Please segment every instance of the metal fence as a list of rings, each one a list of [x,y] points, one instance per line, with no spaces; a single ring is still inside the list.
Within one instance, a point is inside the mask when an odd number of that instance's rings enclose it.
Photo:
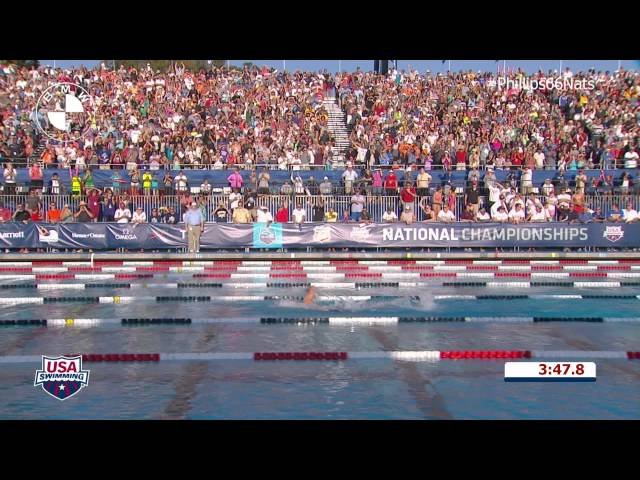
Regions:
[[[264,195],[257,198],[256,207],[265,205],[274,216],[282,203],[288,208],[290,222],[292,211],[299,202],[305,210],[307,223],[313,220],[313,205],[322,204],[325,212],[332,208],[338,215],[338,222],[351,208],[351,196],[337,195],[333,196],[279,195]],[[153,208],[168,207],[174,207],[180,214],[185,197],[172,195],[168,196],[158,195],[139,195],[128,197],[130,202],[128,206],[132,211],[140,205],[149,217]],[[390,208],[399,217],[404,205],[398,196],[367,196],[365,206],[374,222],[382,222],[383,213]],[[612,205],[616,204],[622,209],[630,202],[636,210],[640,210],[640,195],[597,195],[586,197],[587,205],[593,208],[601,208],[603,212],[609,211]],[[49,207],[49,203],[54,203],[60,210],[66,204],[75,212],[80,202],[88,199],[84,196],[58,195],[43,195],[39,197],[44,214]],[[229,195],[214,195],[206,196],[191,196],[196,200],[201,199],[204,203],[206,211],[207,221],[214,221],[213,213],[222,202],[229,209]],[[26,204],[29,195],[0,195],[0,203],[13,212],[19,203]],[[459,220],[464,207],[464,195],[457,195],[454,213]],[[424,214],[417,201],[412,204],[417,221],[424,221]],[[488,208],[488,197],[480,197],[481,204]]]

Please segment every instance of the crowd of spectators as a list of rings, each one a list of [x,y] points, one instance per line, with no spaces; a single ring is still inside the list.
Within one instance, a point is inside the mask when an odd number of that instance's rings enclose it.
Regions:
[[[380,75],[358,71],[332,75],[327,72],[281,72],[265,67],[211,68],[193,72],[178,63],[164,71],[121,67],[66,70],[43,67],[30,69],[0,64],[0,157],[3,161],[3,194],[16,193],[16,167],[27,165],[32,191],[15,211],[0,210],[1,221],[53,221],[180,222],[187,205],[196,200],[208,221],[292,221],[299,224],[306,221],[480,221],[519,222],[612,220],[637,221],[637,213],[627,201],[600,213],[587,199],[596,194],[636,195],[640,186],[628,172],[616,180],[604,170],[637,167],[640,84],[637,71],[525,74],[519,70],[503,73],[516,84],[501,88],[494,73],[465,72],[433,75],[412,70]],[[91,129],[80,141],[69,141],[69,133],[58,131],[56,141],[39,134],[35,123],[48,124],[47,116],[34,111],[41,92],[56,82],[80,83],[94,97]],[[333,165],[335,143],[322,100],[334,94],[345,113],[351,147],[338,185],[322,174],[303,180],[294,170],[284,183],[272,182],[271,169],[296,170]],[[188,171],[192,169],[225,169],[227,193],[214,210],[210,204],[215,186],[206,179],[198,186],[189,184]],[[583,84],[584,88],[522,90],[517,83],[552,75]],[[177,205],[147,209],[134,204],[140,196],[178,196]],[[68,194],[84,198],[78,208],[40,201],[43,187],[47,194]],[[56,174],[44,185],[43,167],[68,168],[70,182]],[[94,170],[110,170],[111,185],[95,188]],[[466,171],[465,187],[460,191],[449,181],[453,169]],[[542,185],[533,185],[533,170],[553,170]],[[271,212],[264,195],[280,195],[281,207]],[[347,195],[349,205],[338,214],[334,195]],[[511,170],[505,181],[497,182],[495,170]],[[600,176],[587,178],[582,169],[601,169]],[[445,178],[434,181],[433,168],[446,170]],[[380,202],[393,196],[393,206],[385,211]],[[564,178],[566,170],[576,170],[571,183]],[[246,181],[240,169],[252,170]]]
[[[264,67],[245,67],[241,69],[212,68],[191,72],[177,64],[165,71],[140,68],[54,70],[47,67],[31,68],[0,65],[0,156],[9,159],[31,158],[40,142],[48,147],[39,156],[44,165],[83,170],[88,164],[98,168],[125,168],[130,171],[268,166],[272,168],[299,169],[332,164],[335,144],[322,100],[335,91],[350,131],[349,159],[357,167],[473,169],[522,169],[635,168],[638,162],[639,80],[637,71],[558,73],[526,75],[518,70],[505,74],[516,84],[501,88],[497,74],[466,72],[433,75],[412,70],[381,75],[359,71],[347,73],[283,72]],[[93,127],[81,141],[68,142],[69,134],[58,130],[58,142],[39,135],[34,123],[48,124],[47,116],[35,112],[36,103],[42,91],[55,82],[78,82],[94,96]],[[516,82],[529,82],[551,76],[559,76],[585,88],[551,89],[524,89]]]
[[[116,71],[103,68],[66,70],[43,67],[35,69],[0,66],[0,124],[0,156],[8,158],[30,157],[34,151],[34,142],[48,140],[40,159],[45,165],[82,170],[89,164],[99,168],[125,168],[130,171],[187,168],[226,168],[234,165],[251,166],[257,164],[287,167],[293,165],[323,164],[332,158],[332,136],[328,128],[328,115],[322,103],[326,90],[333,88],[331,75],[305,72],[287,73],[265,68],[224,69],[214,68],[192,72],[178,65],[164,71],[153,71],[150,66],[141,69],[120,67]],[[45,89],[56,82],[73,82],[83,86],[93,97],[92,125],[88,134],[79,141],[68,141],[74,135],[58,130],[57,141],[37,134],[36,121],[48,128],[48,116],[35,112],[36,101]]]
[[[638,73],[633,71],[597,72],[593,70],[575,74],[567,68],[565,72],[527,75],[519,70],[497,74],[468,72],[445,75],[421,75],[417,71],[401,72],[394,71],[387,76],[361,72],[349,73],[336,77],[336,84],[341,106],[346,111],[352,148],[350,158],[361,165],[411,165],[449,169],[518,169],[527,165],[530,169],[633,168],[637,166],[640,111],[638,101],[640,90]],[[526,89],[535,81],[550,78],[562,78],[569,89]],[[513,83],[505,87],[495,80],[506,75]]]

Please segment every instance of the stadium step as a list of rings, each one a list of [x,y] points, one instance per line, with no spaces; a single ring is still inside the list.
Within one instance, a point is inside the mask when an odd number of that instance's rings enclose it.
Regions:
[[[348,132],[345,115],[341,108],[338,105],[334,97],[325,97],[323,104],[328,113],[328,127],[330,132],[335,140],[335,146],[331,148],[334,153],[334,159],[344,159],[344,155],[350,144],[348,137]]]

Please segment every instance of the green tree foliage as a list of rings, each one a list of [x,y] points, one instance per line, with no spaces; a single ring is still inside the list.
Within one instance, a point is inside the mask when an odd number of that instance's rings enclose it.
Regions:
[[[115,67],[118,68],[122,65],[127,68],[134,67],[138,69],[145,68],[148,63],[153,70],[165,71],[173,66],[173,64],[183,65],[190,70],[196,71],[202,68],[208,69],[211,66],[221,67],[225,65],[225,60],[212,60],[212,64],[210,65],[207,60],[103,60],[103,63],[108,67],[112,67],[115,61]]]
[[[39,60],[0,60],[0,63],[7,64],[13,64],[19,67],[29,67],[27,68],[35,67],[35,68],[39,67]]]

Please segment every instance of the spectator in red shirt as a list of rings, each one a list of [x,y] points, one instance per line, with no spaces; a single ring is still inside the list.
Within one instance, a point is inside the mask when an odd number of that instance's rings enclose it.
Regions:
[[[408,182],[402,189],[400,193],[400,197],[403,204],[403,210],[407,205],[412,206],[417,196],[415,186],[414,188],[412,182]]]
[[[10,210],[4,207],[4,206],[1,202],[0,205],[0,223],[4,223],[12,220],[12,214]]]
[[[460,145],[457,150],[456,153],[456,169],[459,170],[464,170],[466,169],[466,165],[467,153],[465,149],[464,150],[464,146]]]
[[[35,210],[31,211],[31,220],[34,222],[39,222],[43,220],[42,215],[40,209]]]
[[[287,207],[285,203],[283,202],[280,207],[277,211],[275,221],[279,223],[287,223],[289,219],[289,212]]]
[[[398,180],[393,170],[388,173],[385,179],[384,184],[385,191],[387,196],[393,196],[397,195],[398,189]]]
[[[56,223],[60,222],[61,217],[61,213],[53,202],[49,205],[49,209],[47,212],[47,221],[52,223]]]
[[[522,147],[520,147],[512,153],[511,160],[512,166],[514,170],[522,166],[524,158],[524,155]]]
[[[41,168],[39,162],[34,162],[29,170],[29,174],[31,182],[31,189],[42,190],[43,186],[43,173]]]

